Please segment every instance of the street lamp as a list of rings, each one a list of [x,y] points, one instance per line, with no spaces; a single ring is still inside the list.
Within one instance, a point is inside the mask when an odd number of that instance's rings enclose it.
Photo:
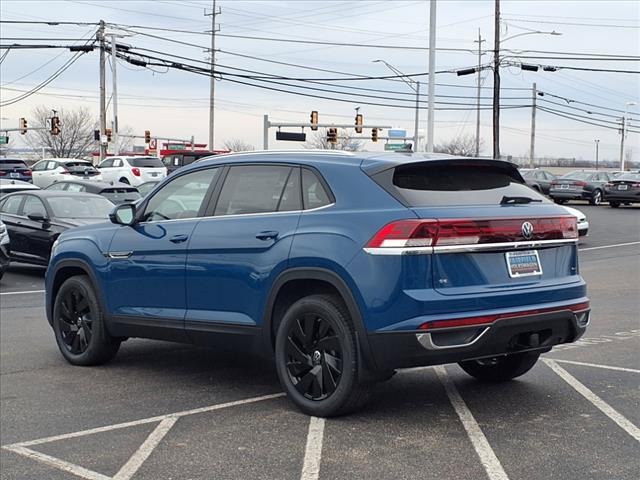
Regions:
[[[419,111],[420,107],[419,103],[420,91],[420,82],[409,77],[385,61],[380,59],[373,60],[373,63],[382,63],[393,72],[400,76],[400,79],[405,83],[416,93],[415,108],[414,135],[413,142],[414,142],[413,149],[414,152],[418,152],[418,141],[419,137],[418,133],[419,119]]]
[[[595,160],[596,170],[598,170],[599,162],[599,144],[600,140],[598,139],[596,139],[594,140],[595,144]]]
[[[503,43],[514,38],[515,38],[528,35],[543,34],[548,35],[559,36],[563,34],[561,32],[557,32],[554,30],[552,31],[531,31],[518,34],[502,39],[502,43]]]
[[[621,169],[623,172],[625,168],[624,153],[624,144],[626,133],[626,121],[628,113],[628,107],[631,106],[636,105],[636,101],[627,101],[625,104],[625,112],[622,118],[621,140],[620,151],[620,161]]]

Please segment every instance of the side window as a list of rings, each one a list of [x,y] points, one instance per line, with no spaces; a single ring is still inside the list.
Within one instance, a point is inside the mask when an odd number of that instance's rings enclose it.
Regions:
[[[554,176],[548,172],[544,172],[546,179],[550,181],[554,179]]]
[[[147,205],[141,221],[158,221],[197,217],[210,186],[215,180],[219,172],[218,168],[200,170],[180,176],[165,185],[152,196]]]
[[[105,168],[112,167],[113,165],[113,159],[106,159],[98,166],[101,168]]]
[[[330,204],[332,201],[330,196],[323,186],[322,183],[316,174],[312,171],[307,169],[302,169],[302,194],[304,206],[304,209],[309,209],[318,208]]]
[[[37,163],[32,167],[32,171],[44,171],[46,168],[47,164],[46,160],[45,162],[43,162],[42,161]]]
[[[535,176],[536,176],[537,179],[544,179],[545,177],[544,173],[540,171],[537,171]]]
[[[115,159],[113,162],[113,166],[117,168],[123,166],[123,161],[120,159]]]
[[[46,166],[46,170],[55,170],[58,166],[58,162],[54,161],[48,161]]]
[[[44,205],[40,199],[32,195],[27,195],[25,202],[23,206],[23,215],[27,216],[31,214],[40,214],[46,217],[47,215]]]
[[[601,173],[600,176],[600,180],[603,181],[609,181],[609,175],[605,173]]]
[[[65,189],[68,184],[63,182],[59,183],[54,183],[48,187],[47,186],[47,190],[56,190],[58,191],[65,190]]]
[[[6,198],[0,205],[0,212],[13,215],[18,215],[20,205],[25,195],[16,195]]]
[[[67,184],[67,186],[66,190],[70,192],[85,192],[87,188],[83,185],[70,183],[71,184]]]
[[[231,167],[223,185],[215,210],[214,215],[226,215],[260,213],[268,213],[277,211],[292,169],[292,167],[263,165],[254,166],[235,166]]]
[[[277,211],[293,211],[302,210],[302,204],[300,188],[300,167],[294,167],[291,171],[278,206]]]

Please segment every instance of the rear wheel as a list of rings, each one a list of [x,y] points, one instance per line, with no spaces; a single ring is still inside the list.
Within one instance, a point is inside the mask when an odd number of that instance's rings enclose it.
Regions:
[[[276,368],[281,383],[288,396],[300,410],[312,416],[328,417],[349,413],[362,407],[369,397],[370,386],[359,381],[358,372],[357,338],[351,319],[343,303],[337,296],[313,295],[298,300],[287,311],[278,327],[276,338],[275,353]]]
[[[58,346],[65,359],[71,364],[84,366],[104,364],[116,355],[120,345],[120,340],[114,338],[109,335],[104,324],[104,315],[91,282],[87,276],[79,275],[67,279],[60,288],[54,300],[53,319],[53,328]]]
[[[610,201],[609,203],[612,208],[619,208],[620,204],[620,202],[618,202]]]
[[[522,375],[529,371],[536,363],[540,354],[531,352],[512,354],[512,355],[460,362],[459,365],[466,373],[479,380],[489,382],[498,382],[507,381]]]
[[[130,184],[129,180],[125,177],[122,177],[119,181],[119,182],[127,184]]]
[[[560,204],[561,205],[567,202],[565,201],[567,200],[555,198],[553,199],[556,204]]]
[[[599,205],[602,201],[602,191],[598,189],[594,190],[589,201],[590,205]]]

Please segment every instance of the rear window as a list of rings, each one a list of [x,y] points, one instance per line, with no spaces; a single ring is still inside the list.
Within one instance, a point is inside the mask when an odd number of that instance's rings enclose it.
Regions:
[[[414,207],[453,205],[498,205],[505,196],[522,196],[547,202],[545,198],[519,180],[516,170],[507,167],[483,165],[464,165],[415,163],[401,166],[381,172],[373,176],[374,180],[405,206]]]
[[[591,178],[593,174],[588,172],[576,171],[565,174],[560,178],[566,179],[583,180],[587,180]]]
[[[640,181],[640,174],[630,173],[623,173],[625,174],[621,174],[616,177],[615,176],[615,180],[624,181]]]
[[[129,157],[127,160],[132,167],[147,168],[160,168],[165,166],[160,159],[155,157]]]
[[[26,162],[23,161],[18,159],[8,159],[4,158],[6,159],[0,159],[0,166],[5,165],[18,165],[26,167],[27,166]]]

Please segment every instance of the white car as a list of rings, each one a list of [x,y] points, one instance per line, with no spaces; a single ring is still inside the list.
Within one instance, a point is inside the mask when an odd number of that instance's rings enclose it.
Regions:
[[[586,236],[588,232],[589,226],[586,216],[584,213],[577,209],[565,206],[564,208],[573,216],[576,217],[579,236]]]
[[[167,169],[159,158],[142,156],[134,157],[117,156],[106,158],[98,167],[102,175],[103,182],[121,182],[136,186],[149,181],[157,181],[161,180],[167,176]]]
[[[49,158],[40,161],[33,165],[32,170],[33,184],[41,188],[45,188],[58,181],[74,179],[98,180],[102,179],[100,172],[93,165],[91,161],[79,159],[65,158]]]

